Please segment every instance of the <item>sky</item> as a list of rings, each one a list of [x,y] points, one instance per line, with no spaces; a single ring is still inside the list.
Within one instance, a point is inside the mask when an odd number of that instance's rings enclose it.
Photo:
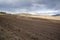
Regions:
[[[41,13],[60,13],[60,0],[0,0],[0,11],[2,11],[12,13],[30,13],[34,14]]]

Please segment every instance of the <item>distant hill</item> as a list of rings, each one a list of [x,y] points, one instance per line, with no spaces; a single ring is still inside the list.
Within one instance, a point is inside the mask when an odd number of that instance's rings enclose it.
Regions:
[[[54,16],[60,16],[60,14],[54,14],[56,15],[51,15]]]
[[[16,15],[27,16],[31,16],[33,14],[25,13],[21,13]]]
[[[0,12],[0,14],[8,14],[5,12]]]

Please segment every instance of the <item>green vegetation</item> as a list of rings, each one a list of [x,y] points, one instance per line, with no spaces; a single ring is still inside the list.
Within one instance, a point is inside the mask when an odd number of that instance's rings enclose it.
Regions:
[[[20,13],[22,14],[18,14],[16,15],[23,16],[32,16],[32,14],[24,13]]]
[[[8,13],[5,12],[0,12],[0,15],[4,15]]]
[[[6,14],[6,12],[0,12],[0,14]]]

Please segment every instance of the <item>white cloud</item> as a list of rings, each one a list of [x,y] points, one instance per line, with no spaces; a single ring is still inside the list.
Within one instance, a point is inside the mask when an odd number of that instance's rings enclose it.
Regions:
[[[14,3],[19,2],[19,0],[0,0],[0,3]]]
[[[60,1],[54,0],[53,2],[52,0],[0,0],[0,10],[5,10],[1,8],[5,8],[6,11],[10,11],[11,12],[12,11],[13,12],[19,13],[19,12],[29,12],[29,13],[33,13],[34,15],[35,13],[39,13],[40,11],[41,13],[48,13],[49,12],[50,13],[58,12],[58,9],[60,9],[60,5],[59,5]],[[54,10],[54,9],[57,9],[57,10]],[[10,9],[11,8],[11,9]],[[51,10],[50,9],[51,9]],[[60,10],[59,11],[60,11]]]
[[[40,11],[36,11],[39,13],[56,13],[60,11],[57,10],[44,10]]]
[[[15,11],[13,12],[18,13],[27,13],[28,11],[28,9],[24,9],[26,8],[22,9],[15,9]]]
[[[36,10],[47,9],[46,5],[42,4],[39,4],[36,3],[32,4],[32,5],[31,9],[34,10]]]
[[[57,10],[51,10],[46,12],[50,13],[54,13],[59,11]]]

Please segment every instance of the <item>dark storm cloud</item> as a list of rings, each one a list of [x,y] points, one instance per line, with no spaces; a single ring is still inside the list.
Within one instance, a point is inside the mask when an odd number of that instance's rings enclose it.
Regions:
[[[60,0],[0,0],[0,10],[5,11],[10,11],[15,12],[13,11],[18,12],[25,11],[23,12],[28,11],[34,11],[47,10],[60,10],[60,6],[59,3],[60,5]]]
[[[35,3],[39,4],[43,4],[47,6],[48,8],[53,9],[51,8],[60,9],[60,0],[36,0]]]

